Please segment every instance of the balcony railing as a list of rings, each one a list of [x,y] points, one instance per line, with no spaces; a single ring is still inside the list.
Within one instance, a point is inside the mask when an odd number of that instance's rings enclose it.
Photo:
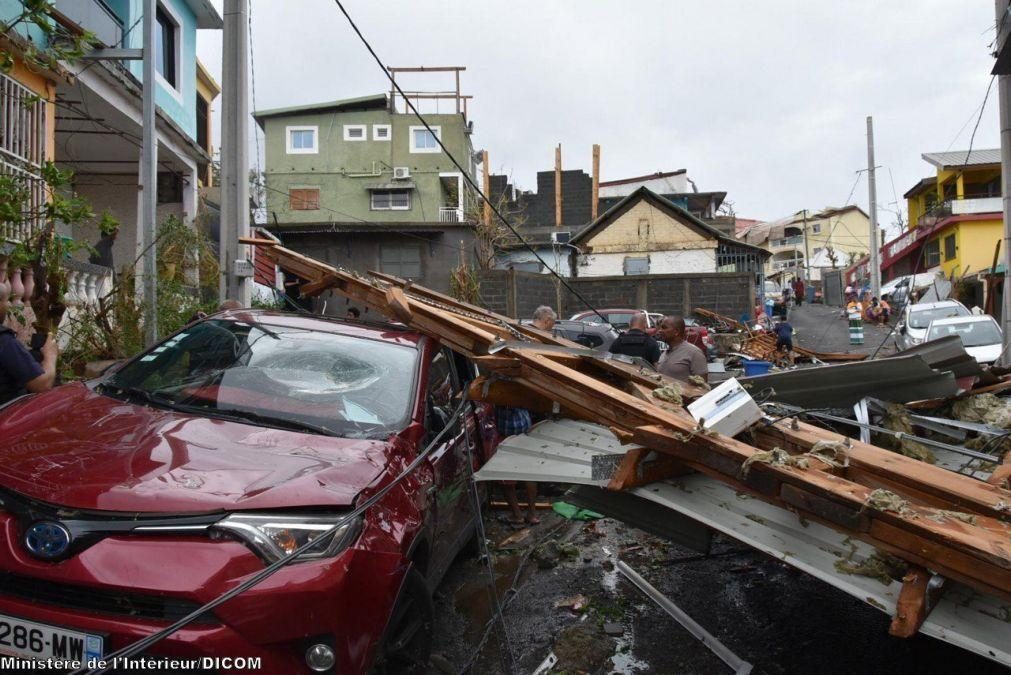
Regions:
[[[920,216],[917,222],[917,226],[931,226],[941,219],[954,215],[965,215],[987,213],[1001,213],[1003,209],[1002,198],[998,196],[982,195],[971,195],[961,198],[949,199],[935,204],[924,214]]]
[[[440,207],[439,216],[439,222],[463,222],[464,218],[462,209],[454,207]]]
[[[16,185],[24,194],[21,204],[22,215],[20,219],[13,221],[0,221],[0,240],[21,241],[32,235],[45,225],[46,188],[41,175],[43,165],[46,160],[46,101],[38,98],[35,93],[7,75],[0,75],[0,176],[13,179]]]
[[[803,235],[794,235],[788,237],[771,240],[770,244],[773,248],[797,245],[799,244],[803,244],[804,240]]]

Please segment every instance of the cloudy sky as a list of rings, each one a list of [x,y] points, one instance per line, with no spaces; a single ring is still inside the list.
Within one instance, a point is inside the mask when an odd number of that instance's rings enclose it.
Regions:
[[[463,89],[475,96],[470,112],[476,126],[475,147],[489,150],[493,170],[512,174],[519,187],[534,188],[536,171],[553,168],[555,143],[562,143],[564,167],[590,169],[592,143],[602,145],[602,179],[607,180],[685,167],[701,190],[725,190],[738,216],[770,220],[802,209],[843,204],[866,163],[866,116],[874,116],[880,222],[890,224],[903,192],[932,170],[920,157],[922,152],[967,148],[990,78],[994,9],[992,0],[849,0],[845,2],[774,0],[758,3],[742,0],[472,0],[466,1],[346,0],[345,6],[387,65],[464,65]],[[256,107],[261,109],[338,99],[385,91],[388,84],[332,0],[251,0]],[[999,146],[996,83],[975,134],[974,148]],[[220,74],[221,34],[202,30],[197,52],[214,74]],[[861,176],[851,202],[867,207],[867,182]]]

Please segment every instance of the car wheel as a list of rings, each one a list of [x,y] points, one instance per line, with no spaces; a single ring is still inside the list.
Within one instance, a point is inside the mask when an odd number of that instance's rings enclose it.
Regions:
[[[426,580],[418,570],[410,569],[391,616],[386,633],[381,641],[376,661],[372,671],[372,675],[384,675],[426,673],[431,650],[434,608]]]

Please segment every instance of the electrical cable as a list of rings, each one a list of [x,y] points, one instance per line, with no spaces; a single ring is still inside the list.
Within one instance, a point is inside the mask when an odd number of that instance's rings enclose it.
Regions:
[[[504,216],[496,205],[483,192],[468,172],[448,149],[426,120],[407,96],[356,24],[340,0],[333,0],[344,15],[353,30],[391,83],[391,87],[404,99],[405,105],[421,123],[439,146],[441,150],[457,168],[470,187],[495,214],[529,252],[571,293],[600,318],[602,323],[609,324],[605,317],[580,293],[546,262],[536,250]]]
[[[468,469],[468,491],[471,499],[476,521],[476,532],[481,554],[485,561],[488,574],[488,584],[489,596],[494,613],[500,627],[504,649],[503,653],[507,658],[506,668],[508,675],[514,675],[517,671],[515,654],[508,633],[508,627],[505,620],[503,606],[498,595],[497,580],[490,550],[488,546],[482,511],[474,473],[474,467],[473,448],[477,446],[472,440],[474,431],[465,420],[464,425],[465,430],[466,462]],[[476,413],[473,404],[468,397],[468,388],[463,386],[464,400],[468,405],[468,409]]]
[[[325,543],[336,534],[341,527],[359,517],[376,504],[424,463],[468,408],[468,401],[465,397],[449,418],[443,428],[428,444],[404,469],[400,474],[323,533],[299,547],[288,556],[269,565],[246,580],[166,627],[102,658],[110,665],[104,668],[83,668],[73,671],[72,675],[100,675],[107,672],[117,659],[127,659],[137,655],[196,620],[201,616],[265,580],[276,572],[298,560],[303,554]]]

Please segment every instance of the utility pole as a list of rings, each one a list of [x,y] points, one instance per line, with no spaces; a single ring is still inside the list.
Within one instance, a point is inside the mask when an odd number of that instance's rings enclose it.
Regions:
[[[1011,363],[1011,251],[1009,247],[1011,243],[1011,75],[998,75],[998,90],[1000,122],[1001,156],[1001,177],[1003,204],[1003,248],[1004,280],[1002,298],[1001,324],[1003,331],[1003,343],[1002,362],[1006,365]],[[992,275],[996,270],[991,270]]]
[[[155,106],[156,76],[155,38],[156,34],[156,0],[145,0],[143,8],[143,76],[142,109],[141,192],[141,210],[138,220],[141,225],[142,264],[144,312],[144,333],[146,346],[153,346],[158,340],[157,311],[157,258],[156,243],[158,138],[156,127],[156,110]]]
[[[867,142],[868,164],[869,202],[870,235],[869,239],[870,251],[870,276],[871,294],[875,297],[880,297],[880,273],[879,250],[880,245],[878,233],[874,153],[873,124],[872,116],[867,116]]]
[[[807,209],[803,209],[803,233],[805,253],[805,262],[804,281],[806,285],[810,280],[810,259],[808,236]]]
[[[221,297],[236,300],[245,307],[251,303],[251,289],[252,265],[246,257],[246,246],[239,243],[239,238],[249,235],[248,121],[249,117],[248,88],[248,0],[224,0],[224,34],[223,38],[221,186],[222,193],[221,216],[220,265],[222,278],[220,288]]]
[[[563,198],[562,193],[562,159],[561,144],[556,145],[555,154],[555,226],[559,228],[562,224],[562,203]]]

